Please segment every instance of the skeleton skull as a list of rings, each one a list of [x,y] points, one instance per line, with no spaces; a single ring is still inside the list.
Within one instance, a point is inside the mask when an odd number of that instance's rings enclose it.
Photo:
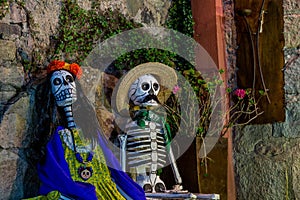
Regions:
[[[52,88],[52,92],[55,98],[56,102],[58,106],[65,106],[70,105],[76,101],[77,100],[76,91],[76,87],[74,79],[71,73],[65,70],[58,70],[53,73],[50,79]]]
[[[139,105],[149,106],[147,105],[153,106],[158,105],[157,98],[160,88],[160,86],[156,78],[149,74],[145,74],[147,75],[140,76],[131,86],[129,90],[128,95],[129,99],[134,103],[134,105]]]
[[[92,175],[91,171],[87,170],[89,169],[86,169],[82,170],[80,174],[81,178],[85,180],[89,179]]]

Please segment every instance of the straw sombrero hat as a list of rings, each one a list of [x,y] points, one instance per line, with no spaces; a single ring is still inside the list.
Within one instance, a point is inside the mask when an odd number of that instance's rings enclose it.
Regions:
[[[164,64],[156,62],[147,62],[149,63],[144,63],[137,66],[132,69],[123,76],[118,82],[113,92],[111,101],[112,107],[114,111],[121,115],[128,115],[129,105],[128,91],[133,82],[141,76],[146,74],[150,74],[154,76],[158,81],[160,85],[160,91],[158,97],[159,101],[163,104],[169,97],[175,85],[177,85],[177,76],[176,71],[172,68]]]

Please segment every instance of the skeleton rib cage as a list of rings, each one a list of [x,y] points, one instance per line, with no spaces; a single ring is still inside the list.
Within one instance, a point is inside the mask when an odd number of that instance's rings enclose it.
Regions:
[[[143,128],[137,125],[136,121],[130,123],[126,125],[127,133],[127,163],[129,168],[136,167],[142,167],[149,168],[152,172],[157,170],[158,168],[162,168],[166,162],[166,151],[164,135],[163,126],[162,128],[161,124],[149,121],[145,121],[145,127]]]

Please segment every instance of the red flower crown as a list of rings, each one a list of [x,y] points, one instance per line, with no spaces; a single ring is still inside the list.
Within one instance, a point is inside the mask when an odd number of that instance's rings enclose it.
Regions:
[[[58,60],[54,60],[48,65],[47,70],[47,74],[49,74],[53,72],[53,71],[62,70],[66,70],[73,74],[77,79],[81,79],[80,78],[82,74],[82,70],[80,66],[78,64],[74,63],[70,64],[63,61]]]

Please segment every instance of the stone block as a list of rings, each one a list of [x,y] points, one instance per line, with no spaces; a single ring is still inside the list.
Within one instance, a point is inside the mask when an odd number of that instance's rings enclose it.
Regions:
[[[40,46],[40,48],[45,48],[49,46],[50,42],[50,36],[52,35],[56,35],[57,30],[59,26],[58,24],[62,3],[59,1],[54,0],[48,1],[39,2],[35,0],[28,0],[23,3],[25,3],[26,11],[30,13],[30,18],[31,24],[34,24],[34,26],[30,26],[30,30],[35,33],[34,36],[35,44]]]
[[[297,148],[297,151],[295,151],[294,158],[292,166],[292,178],[291,176],[293,188],[294,189],[295,199],[300,199],[300,187],[299,189],[300,181],[300,175],[299,177],[300,171],[300,153],[299,155],[300,149],[300,143]]]
[[[0,199],[2,200],[17,199],[21,199],[23,196],[23,184],[22,184],[25,173],[26,165],[24,161],[20,160],[19,156],[18,156],[17,152],[13,152],[9,150],[0,150],[0,178],[1,176],[0,183],[0,192],[1,196]]]
[[[284,87],[287,94],[294,94],[296,95],[300,93],[300,67],[299,69],[300,63],[300,58],[298,54],[300,53],[300,50],[296,50],[298,49],[296,48],[285,49],[285,62],[288,63],[284,72],[285,81],[285,85]],[[300,46],[300,41],[299,44]]]
[[[16,46],[14,42],[12,41],[4,40],[0,40],[0,58],[3,60],[8,60],[10,61],[15,60],[16,56]]]
[[[285,83],[284,87],[285,91],[285,104],[286,104],[285,108],[286,118],[285,122],[281,123],[275,123],[273,126],[273,136],[284,136],[288,138],[295,138],[300,137],[300,112],[299,114],[300,106],[300,95],[299,97],[300,89],[300,71],[299,67],[300,63],[300,57],[297,55],[300,51],[296,48],[287,48],[284,50],[285,56],[285,62],[288,63],[284,71]]]
[[[285,122],[281,123],[275,123],[273,126],[273,135],[276,136],[283,136],[289,138],[296,138],[300,137],[300,112],[299,114],[300,106],[300,96],[298,95],[286,95],[286,101],[288,102],[286,106],[286,118]]]
[[[0,89],[0,101],[2,102],[6,102],[16,94],[16,92],[12,91],[1,91]]]
[[[16,88],[11,85],[3,83],[3,82],[1,83],[0,81],[0,100],[1,102],[5,102],[16,93]]]
[[[78,0],[78,4],[82,9],[86,10],[90,10],[92,7],[92,2],[88,0]]]
[[[10,15],[11,23],[21,23],[26,22],[27,19],[25,10],[20,6],[16,3],[12,3],[11,7],[10,8]]]
[[[298,10],[296,9],[300,10],[300,5],[298,1],[292,0],[283,0],[283,6],[285,10],[285,12],[289,13],[294,10]]]
[[[8,38],[12,35],[14,35],[21,36],[21,27],[18,25],[12,25],[4,23],[0,23],[0,34],[4,39]]]
[[[272,135],[272,126],[271,124],[267,124],[265,125],[248,125],[244,127],[237,127],[235,128],[233,140],[234,144],[234,150],[239,153],[242,153],[247,154],[253,152],[254,152],[256,144],[260,143],[262,141]]]
[[[5,148],[19,148],[23,147],[23,139],[25,138],[26,122],[27,113],[29,108],[29,97],[23,97],[13,105],[9,108],[9,109],[5,114],[1,122],[0,127],[0,147]]]
[[[259,156],[235,154],[236,172],[237,173],[236,178],[238,180],[237,189],[237,199],[262,199],[267,200],[282,199],[286,199],[286,186],[287,182],[286,178],[286,174],[290,173],[288,164],[284,161],[276,161]],[[292,197],[288,199],[294,199]]]
[[[300,27],[300,5],[298,1],[290,0],[286,0],[282,1],[285,3],[283,4],[284,10],[284,28],[285,46],[288,47],[297,47],[300,43],[299,33]]]
[[[0,82],[2,82],[2,84],[9,85],[14,87],[16,88],[14,89],[19,88],[23,85],[24,75],[23,67],[22,66],[20,67],[13,63],[12,63],[8,65],[4,67],[5,66],[0,66],[0,74],[1,74],[0,78]]]
[[[143,3],[142,1],[138,0],[127,0],[127,5],[128,11],[131,17],[132,16],[136,16],[139,10],[142,9]]]
[[[0,126],[0,146],[3,148],[13,148],[18,147],[18,148],[22,146],[23,135],[25,126],[25,121],[17,114],[11,114],[9,115],[5,115]]]

